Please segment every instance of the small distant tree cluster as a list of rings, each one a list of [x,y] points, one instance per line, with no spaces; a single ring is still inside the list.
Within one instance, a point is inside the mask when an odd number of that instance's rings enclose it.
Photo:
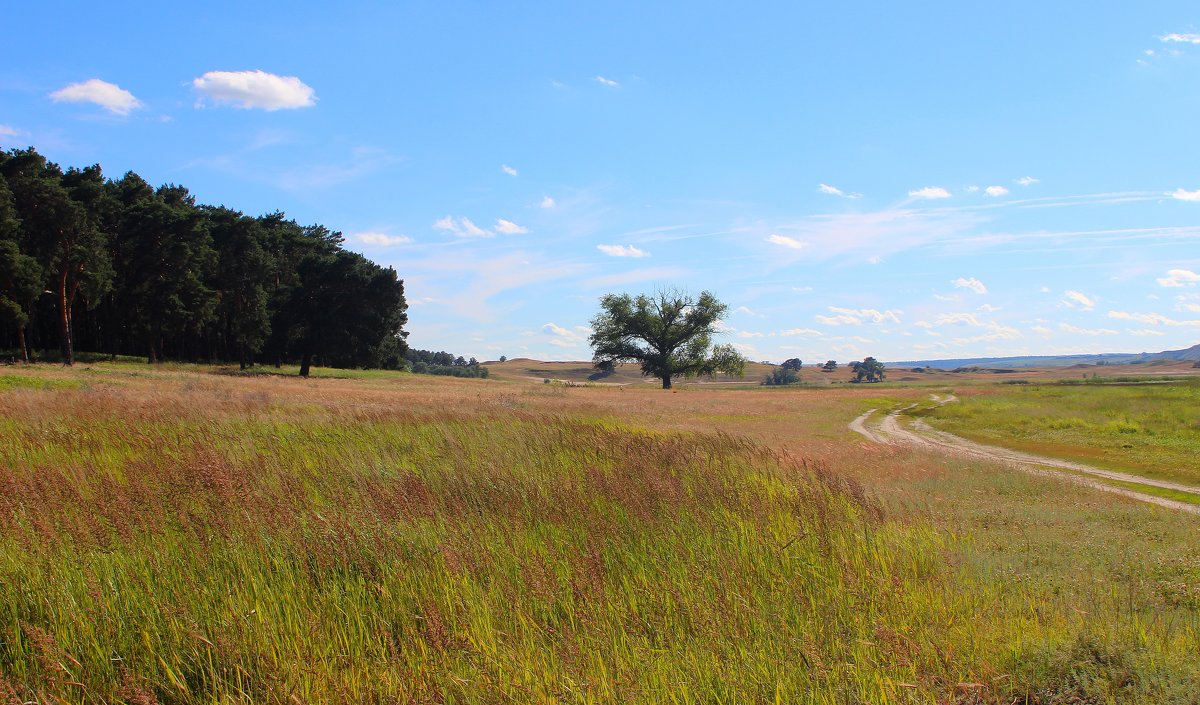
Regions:
[[[712,338],[717,333],[716,324],[727,315],[727,307],[706,290],[696,297],[681,291],[661,290],[654,294],[637,296],[609,294],[600,299],[601,312],[591,321],[593,332],[589,339],[594,352],[593,361],[597,369],[610,372],[619,363],[640,363],[643,375],[662,379],[662,389],[671,389],[673,378],[715,374],[719,372],[742,375],[746,360],[730,345],[712,345]]]
[[[784,369],[799,372],[802,367],[802,361],[798,358],[791,358],[785,361],[780,365]]]
[[[821,367],[822,371],[827,372],[832,372],[836,370],[838,366],[837,362],[834,360],[827,360]]]
[[[443,351],[436,352],[427,350],[409,349],[406,353],[406,358],[413,373],[422,374],[471,378],[488,378],[489,370],[481,365],[474,357],[468,359]]]
[[[852,381],[857,383],[866,382],[870,383],[884,381],[886,370],[884,365],[873,357],[867,357],[862,361],[851,362],[850,366],[855,376]]]
[[[800,380],[800,376],[794,368],[780,366],[769,373],[762,383],[765,386],[784,386],[798,383]]]

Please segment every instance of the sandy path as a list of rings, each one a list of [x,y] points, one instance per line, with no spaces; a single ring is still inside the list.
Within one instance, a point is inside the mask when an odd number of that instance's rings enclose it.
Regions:
[[[1100,479],[1129,482],[1200,495],[1200,487],[1192,486],[1102,469],[1078,463],[978,443],[933,428],[918,418],[907,427],[899,420],[902,413],[918,405],[913,404],[887,414],[873,430],[868,424],[875,410],[869,411],[850,422],[849,428],[876,443],[906,445],[1001,463],[1032,474],[1058,477],[1082,485],[1165,507],[1200,515],[1200,505],[1194,505],[1104,483]],[[933,401],[942,404],[957,400],[951,394],[946,397],[931,396]]]

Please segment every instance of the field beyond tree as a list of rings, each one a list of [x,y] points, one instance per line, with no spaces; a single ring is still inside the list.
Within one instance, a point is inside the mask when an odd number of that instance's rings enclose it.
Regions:
[[[862,410],[920,399],[926,392],[893,388],[750,390],[577,387],[437,378],[380,372],[354,379],[228,376],[201,367],[103,364],[65,369],[35,367],[4,374],[0,394],[0,697],[14,702],[210,703],[215,702],[1193,702],[1200,685],[1200,550],[1194,518],[995,467],[859,443],[843,426]]]

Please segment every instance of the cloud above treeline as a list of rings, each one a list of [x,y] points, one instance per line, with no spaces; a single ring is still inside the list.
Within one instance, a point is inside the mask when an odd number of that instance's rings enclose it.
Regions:
[[[314,106],[316,101],[315,90],[294,76],[282,76],[258,70],[248,71],[210,71],[193,80],[192,85],[201,94],[216,103],[246,109],[259,109],[270,111],[308,107]]]
[[[142,103],[129,91],[122,88],[115,84],[94,78],[85,81],[70,84],[50,94],[50,98],[55,102],[90,103],[101,106],[113,114],[128,115],[132,110],[142,107]]]

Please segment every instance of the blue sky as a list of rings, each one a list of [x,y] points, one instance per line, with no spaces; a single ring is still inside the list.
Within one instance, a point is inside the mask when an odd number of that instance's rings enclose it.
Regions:
[[[130,4],[20,3],[6,10],[6,39],[0,46],[0,145],[34,146],[62,165],[102,164],[111,177],[132,169],[153,183],[181,183],[203,201],[257,214],[274,211],[344,232],[349,247],[397,270],[408,286],[412,346],[493,358],[588,359],[587,326],[602,293],[650,291],[661,285],[712,291],[732,308],[725,337],[752,359],[901,359],[1175,349],[1200,343],[1200,7],[1193,2],[1091,2],[778,4],[686,3],[207,3],[147,9]]]

